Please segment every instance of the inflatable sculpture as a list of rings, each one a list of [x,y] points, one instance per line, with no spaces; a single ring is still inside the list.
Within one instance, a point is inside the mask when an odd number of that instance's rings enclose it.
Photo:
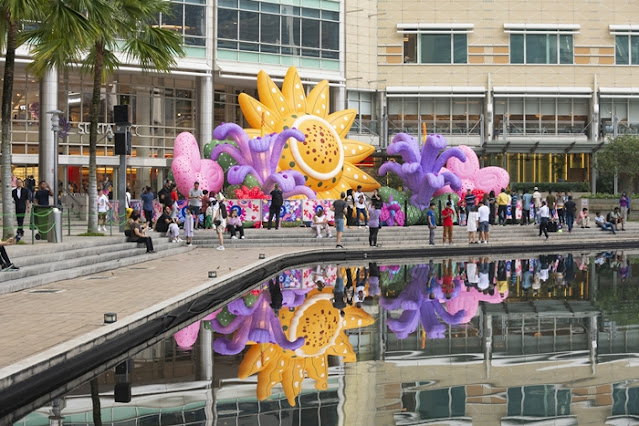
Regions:
[[[450,148],[440,153],[447,145],[446,141],[441,135],[433,134],[428,136],[420,152],[418,141],[410,135],[403,133],[399,133],[394,137],[392,142],[386,150],[389,155],[400,154],[405,163],[387,162],[380,167],[379,174],[383,176],[390,171],[398,175],[404,182],[406,187],[412,191],[411,203],[421,209],[427,208],[432,197],[436,191],[448,185],[456,191],[461,189],[461,181],[454,173],[442,169],[450,158],[456,158],[462,161],[466,161],[466,156],[460,148]]]
[[[305,135],[303,140],[291,138],[284,146],[279,161],[279,170],[293,169],[303,174],[307,186],[316,192],[318,198],[334,199],[339,197],[340,192],[362,185],[364,191],[371,191],[380,186],[374,179],[354,165],[374,153],[374,146],[354,140],[345,139],[358,112],[352,109],[329,113],[329,86],[326,80],[320,81],[307,97],[296,68],[292,67],[287,71],[281,91],[264,71],[260,71],[257,78],[259,101],[246,94],[239,95],[239,104],[251,128],[246,132],[252,137],[260,136],[264,133],[279,133],[289,129],[298,129]]]
[[[222,188],[224,181],[224,173],[222,168],[215,162],[209,159],[202,159],[197,141],[193,135],[187,132],[182,132],[176,137],[174,148],[174,159],[172,165],[172,171],[178,191],[188,198],[189,190],[193,188],[193,183],[197,180],[200,184],[200,189],[217,192]]]

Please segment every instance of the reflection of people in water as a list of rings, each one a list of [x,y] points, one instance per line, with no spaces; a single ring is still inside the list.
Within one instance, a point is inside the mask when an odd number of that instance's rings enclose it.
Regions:
[[[508,286],[506,266],[506,260],[499,260],[497,263],[497,290],[500,294],[503,297],[508,290]]]
[[[521,259],[521,285],[523,290],[526,295],[531,287],[532,283],[531,282],[531,278],[530,261],[527,259]]]
[[[317,289],[321,292],[325,286],[326,280],[326,271],[321,265],[317,265],[314,271],[313,270],[312,278],[313,282],[315,282]]]
[[[358,268],[356,272],[356,287],[354,297],[354,301],[357,307],[361,307],[361,303],[363,303],[365,296],[365,286],[367,278],[367,272],[366,268]]]
[[[342,317],[345,316],[344,308],[346,307],[345,299],[344,286],[344,281],[342,273],[342,268],[338,264],[337,269],[337,275],[333,292],[333,296],[332,303],[334,308],[340,310],[340,314]]]
[[[353,296],[354,292],[351,268],[346,267],[348,268],[345,268],[346,272],[346,283],[345,287],[346,303],[351,306],[353,305]]]
[[[575,279],[575,262],[572,254],[569,253],[566,257],[565,260],[565,267],[564,278],[567,286],[571,286]]]
[[[274,312],[276,317],[279,315],[279,310],[282,308],[283,298],[279,282],[275,279],[271,279],[269,283],[268,288],[270,295],[271,301],[270,305]]]
[[[368,284],[369,282],[368,294],[372,297],[381,295],[381,289],[379,284],[380,274],[380,270],[376,262],[371,262],[368,267],[369,271],[369,277]]]
[[[452,293],[454,289],[453,275],[452,266],[452,259],[448,259],[448,261],[443,260],[442,263],[443,267],[442,282],[441,287],[443,292],[446,299],[450,299]]]

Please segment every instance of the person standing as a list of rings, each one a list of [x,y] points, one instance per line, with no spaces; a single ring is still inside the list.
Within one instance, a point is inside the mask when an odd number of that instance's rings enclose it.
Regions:
[[[160,203],[166,206],[172,207],[173,203],[171,196],[172,187],[173,183],[170,179],[166,179],[164,185],[158,193],[158,198]],[[150,187],[149,190],[150,192]]]
[[[382,200],[380,196],[377,188],[373,190],[373,193],[370,198],[371,203],[375,204],[377,206],[382,204]]]
[[[360,213],[364,218],[365,226],[368,227],[368,217],[366,209],[366,198],[365,194],[361,191],[362,189],[361,185],[357,185],[357,191],[353,195],[355,201],[356,213],[356,225],[361,229],[360,222]]]
[[[548,194],[546,197],[547,206],[549,209],[551,218],[554,218],[556,205],[556,199],[555,195],[552,194],[552,190],[549,190]]]
[[[177,203],[179,199],[179,197],[176,184],[174,183],[173,183],[171,188],[171,192],[170,197],[172,202],[171,211],[171,215],[172,219],[177,217],[178,209],[178,205]]]
[[[103,194],[108,197],[111,187],[111,182],[108,175],[104,174],[106,175],[103,175],[102,189]]]
[[[142,207],[147,225],[151,226],[153,219],[153,205],[154,195],[150,186],[146,186],[142,193],[140,197],[142,201]]]
[[[565,216],[565,204],[566,200],[567,200],[562,193],[563,192],[558,192],[556,198],[556,206],[558,219],[560,224],[564,224],[566,223]]]
[[[435,207],[435,203],[431,201],[427,214],[427,222],[429,230],[429,245],[435,245],[435,236],[436,222]]]
[[[505,226],[506,222],[507,208],[509,204],[509,197],[506,192],[505,188],[501,188],[501,192],[497,197],[498,215],[499,219],[499,225]]]
[[[199,189],[199,183],[197,180],[194,184],[193,188],[189,190],[189,201],[188,203],[192,214],[195,216],[194,221],[194,230],[198,227],[199,220],[199,216],[201,211],[203,194],[201,189]]]
[[[97,202],[98,218],[98,231],[107,232],[106,221],[108,212],[112,207],[107,196],[102,189],[98,189],[98,198]],[[99,224],[102,223],[102,225]]]
[[[271,203],[269,207],[269,215],[267,227],[270,231],[273,218],[275,218],[275,230],[279,229],[280,219],[280,215],[281,209],[283,205],[283,195],[278,183],[276,183],[273,189],[270,193],[271,197]]]
[[[455,214],[454,210],[452,208],[452,202],[448,201],[445,208],[443,209],[441,217],[442,217],[443,231],[443,244],[446,244],[447,238],[450,245],[454,242],[452,241],[453,237],[453,218]]]
[[[49,206],[49,196],[53,196],[53,192],[50,187],[49,184],[44,181],[40,181],[40,188],[35,194],[35,203],[39,206]]]
[[[185,238],[186,240],[186,245],[191,245],[192,243],[194,224],[194,217],[193,219],[194,212],[192,211],[192,207],[186,207],[184,223],[183,225]]]
[[[539,236],[543,234],[545,235],[545,239],[548,240],[549,236],[547,230],[550,219],[550,210],[548,206],[546,201],[542,201],[541,206],[539,210],[540,225],[539,226]]]
[[[534,187],[532,197],[534,205],[534,216],[535,224],[539,224],[540,223],[539,214],[539,209],[541,208],[542,202],[542,197],[539,191],[538,192],[538,187]]]
[[[576,209],[576,205],[573,200],[572,196],[568,196],[568,200],[564,204],[565,223],[568,228],[568,232],[571,233],[573,226],[575,217]]]
[[[32,204],[34,200],[35,188],[36,182],[33,175],[31,175],[26,179],[25,186],[29,192],[29,200]]]
[[[18,227],[17,230],[17,237],[21,239],[24,235],[23,225],[26,212],[30,199],[29,190],[23,187],[23,181],[19,177],[16,181],[16,188],[12,190],[12,197],[14,201],[15,205],[16,215]]]
[[[626,223],[628,219],[628,215],[630,211],[631,204],[629,203],[631,202],[630,198],[627,194],[626,192],[622,192],[622,194],[619,200],[620,209],[624,223]]]
[[[219,244],[217,250],[225,250],[223,238],[226,230],[226,220],[228,216],[228,212],[225,202],[224,204],[225,198],[221,191],[218,195],[217,209],[214,213],[214,223],[218,236]]]
[[[522,197],[522,217],[521,226],[530,224],[530,212],[532,200],[532,195],[528,193],[526,189],[524,189]]]
[[[519,196],[516,190],[514,188],[511,192],[510,200],[511,210],[511,224],[517,224],[517,205],[519,200]]]
[[[379,220],[381,213],[381,200],[379,201],[375,201],[371,203],[369,213],[369,245],[373,247],[377,247],[377,238],[380,227],[380,220]]]
[[[494,190],[490,190],[489,194],[484,194],[483,204],[489,207],[489,224],[492,225],[496,224],[495,219],[497,216],[497,209],[496,196]]]
[[[490,236],[490,208],[481,202],[477,211],[479,218],[479,242],[483,244],[488,244]]]
[[[340,199],[334,201],[332,209],[334,212],[334,216],[336,232],[336,248],[344,248],[341,243],[342,236],[344,229],[345,221],[344,217],[347,211],[347,207],[345,199],[347,195],[343,192],[340,193]]]
[[[476,244],[477,242],[476,235],[478,228],[479,219],[479,215],[476,208],[474,210],[468,213],[467,224],[468,238],[469,244]]]
[[[467,192],[464,198],[466,205],[467,210],[469,211],[473,210],[476,204],[476,198],[474,194],[472,193],[470,189],[467,189]]]

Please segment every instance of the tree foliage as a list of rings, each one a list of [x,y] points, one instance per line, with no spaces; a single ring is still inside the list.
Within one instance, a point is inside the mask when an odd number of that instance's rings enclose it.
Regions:
[[[608,175],[616,173],[634,175],[639,174],[639,136],[635,135],[623,135],[611,140],[596,154],[596,162],[598,171],[603,175]]]

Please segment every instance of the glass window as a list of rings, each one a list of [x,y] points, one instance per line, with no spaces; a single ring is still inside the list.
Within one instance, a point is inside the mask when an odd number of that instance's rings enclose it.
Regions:
[[[531,32],[524,34],[511,34],[510,39],[510,59],[512,64],[571,64],[574,62],[573,55],[573,35],[542,34]]]
[[[467,63],[467,38],[465,34],[454,34],[453,37],[453,63],[460,63],[464,64]]]
[[[274,44],[279,42],[280,38],[279,29],[280,31],[280,19],[279,15],[262,14],[262,19],[260,29],[261,27],[261,43],[267,43]]]
[[[417,34],[404,34],[403,38],[404,44],[404,63],[417,63]]]
[[[280,12],[280,6],[276,4],[274,4],[262,2],[261,4],[261,8],[262,12],[272,13],[279,14]]]
[[[302,19],[302,46],[307,47],[313,47],[320,48],[320,21],[311,19]]]
[[[256,11],[260,10],[259,9],[259,2],[254,1],[250,0],[240,0],[240,9]]]
[[[421,47],[420,51],[421,55],[420,63],[451,63],[451,36],[446,34],[421,34]]]
[[[331,22],[323,21],[321,26],[322,34],[322,49],[327,49],[337,51],[339,50],[339,23],[335,22]]]
[[[616,64],[625,65],[629,64],[629,35],[617,35],[615,38],[615,48],[616,46],[615,52]]]
[[[238,22],[237,17],[238,13],[236,10],[222,9],[218,9],[218,38],[231,39],[236,40],[238,36]]]
[[[250,41],[259,42],[259,13],[254,12],[240,11],[239,34],[239,39],[243,41]]]
[[[443,64],[458,63],[467,63],[467,38],[466,34],[420,34],[418,38],[416,34],[404,34],[404,63],[439,63]],[[416,58],[419,51],[419,62]]]
[[[158,23],[164,28],[172,30],[178,33],[182,36],[184,45],[206,46],[206,23],[205,0],[182,0],[171,3],[169,13],[159,15]],[[225,0],[228,2],[233,3],[233,0]]]

